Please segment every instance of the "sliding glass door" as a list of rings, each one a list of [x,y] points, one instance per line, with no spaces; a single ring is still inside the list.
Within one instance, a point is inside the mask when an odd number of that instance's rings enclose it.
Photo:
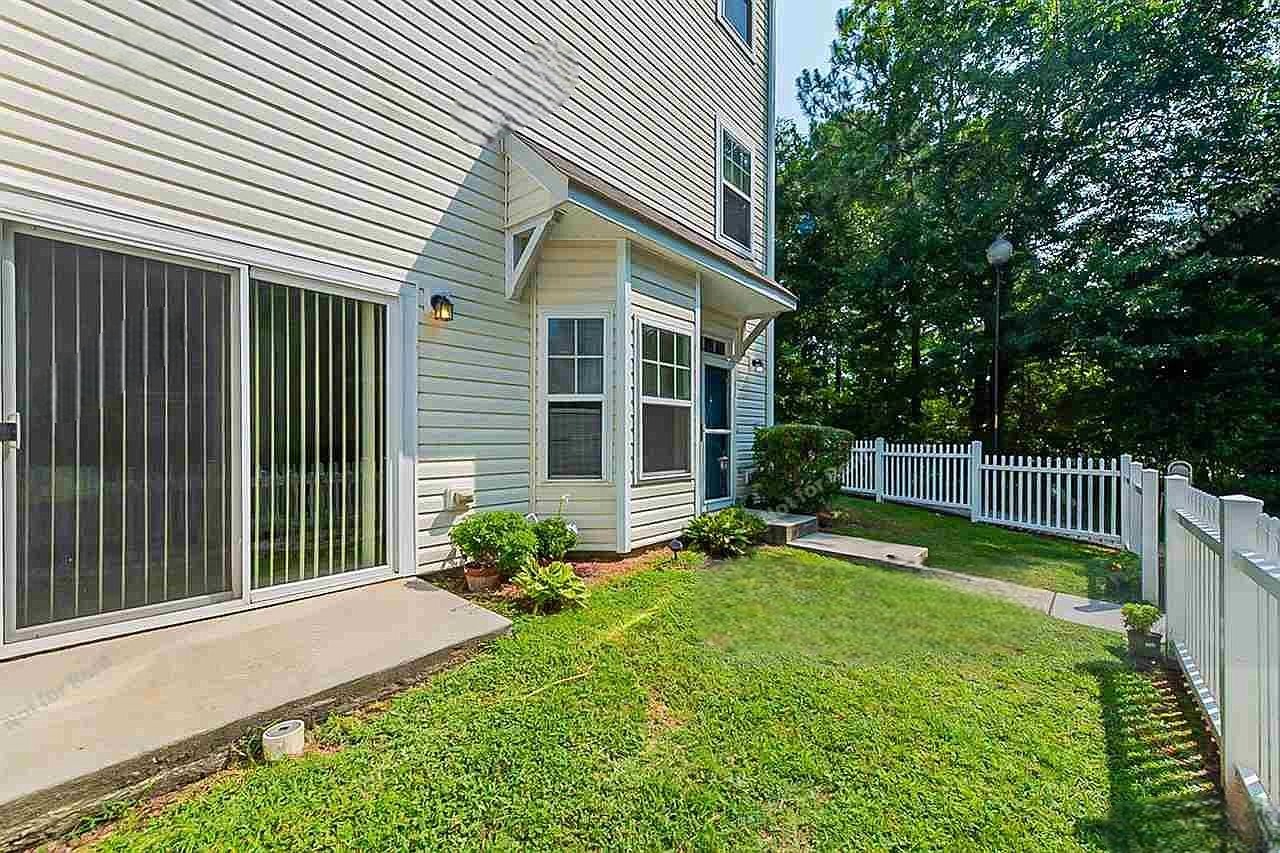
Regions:
[[[15,439],[0,446],[5,460],[5,504],[8,559],[5,568],[7,633],[30,636],[106,619],[126,611],[168,609],[231,596],[233,535],[231,394],[232,372],[232,278],[228,272],[18,232],[12,235],[13,283],[0,353],[6,362],[4,404],[14,408],[0,415],[21,425]]]
[[[251,485],[252,534],[251,543],[252,587],[261,589],[386,565],[386,307],[352,298],[253,280],[250,295],[250,411],[253,478]]]

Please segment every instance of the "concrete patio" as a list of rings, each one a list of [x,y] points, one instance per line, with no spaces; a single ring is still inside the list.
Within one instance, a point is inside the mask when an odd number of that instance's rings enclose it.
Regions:
[[[0,732],[0,849],[68,822],[110,800],[176,787],[220,767],[230,746],[248,730],[286,716],[313,718],[354,706],[442,666],[454,654],[508,631],[509,621],[417,578],[396,580],[196,623],[142,633],[0,663]]]

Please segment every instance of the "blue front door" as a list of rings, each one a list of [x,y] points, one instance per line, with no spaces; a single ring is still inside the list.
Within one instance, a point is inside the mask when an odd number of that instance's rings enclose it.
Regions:
[[[704,500],[709,502],[731,498],[732,493],[733,466],[732,459],[731,404],[731,372],[727,368],[704,364],[703,396],[704,404]]]

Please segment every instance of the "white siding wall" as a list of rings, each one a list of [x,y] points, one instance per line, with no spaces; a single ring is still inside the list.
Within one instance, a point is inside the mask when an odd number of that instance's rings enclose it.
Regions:
[[[553,239],[545,242],[535,273],[533,297],[540,315],[554,314],[562,309],[566,317],[595,312],[606,316],[606,383],[613,375],[613,361],[619,350],[614,341],[613,331],[617,292],[617,245],[615,241],[562,241]],[[606,482],[597,484],[545,481],[546,461],[545,408],[540,404],[536,416],[535,474],[537,478],[535,512],[541,516],[555,514],[562,495],[570,495],[564,516],[578,524],[580,533],[579,550],[611,551],[617,548],[617,528],[616,477],[610,471]],[[619,435],[623,400],[611,386],[605,413],[605,428],[611,437]],[[545,404],[545,325],[539,321],[536,334],[538,401]]]
[[[760,167],[756,169],[756,262],[763,265],[767,11],[756,3],[754,57],[746,58],[716,17],[714,0],[506,0],[495,5],[446,0],[290,0],[143,3],[138,0],[10,0],[0,27],[5,74],[0,80],[0,184],[245,247],[245,256],[274,256],[301,270],[325,263],[340,278],[454,293],[458,319],[449,324],[421,323],[418,346],[417,564],[432,569],[448,557],[447,529],[457,516],[442,505],[446,486],[475,487],[480,507],[525,510],[529,507],[531,306],[504,299],[502,228],[506,219],[507,177],[495,140],[504,120],[707,236],[715,234],[715,118],[720,112],[747,134]],[[566,101],[531,89],[537,55],[558,52],[581,62],[576,86]],[[539,45],[546,32],[555,33],[561,47]]]
[[[632,305],[635,316],[691,335],[693,331],[696,277],[692,271],[677,267],[661,259],[633,248],[631,264]],[[693,477],[680,479],[641,483],[637,478],[632,488],[630,508],[630,536],[632,549],[673,539],[696,513],[696,489]],[[633,321],[627,349],[631,392],[630,399],[634,401],[638,359],[635,325]],[[633,403],[627,425],[627,441],[633,466],[638,470],[636,459],[636,411]],[[693,417],[696,427],[700,423],[699,394],[695,393]],[[698,469],[696,442],[694,448],[694,471]],[[699,343],[694,339],[692,352],[696,355]]]
[[[768,360],[767,333],[761,333],[742,360],[737,363],[735,383],[735,449],[739,497],[745,497],[747,477],[754,465],[753,458],[754,434],[756,429],[767,424],[766,387],[766,375],[755,373],[751,367],[751,361],[758,358],[765,361],[767,371],[773,367]],[[748,324],[749,331],[755,324]]]

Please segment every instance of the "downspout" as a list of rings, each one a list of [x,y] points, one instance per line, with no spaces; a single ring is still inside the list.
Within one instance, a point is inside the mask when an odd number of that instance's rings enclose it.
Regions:
[[[766,188],[766,275],[774,279],[776,274],[775,243],[776,235],[775,216],[776,154],[776,0],[769,0],[767,51],[767,123],[766,134],[768,149],[768,165]],[[771,427],[775,422],[775,341],[776,319],[769,324],[767,331],[766,424]]]

